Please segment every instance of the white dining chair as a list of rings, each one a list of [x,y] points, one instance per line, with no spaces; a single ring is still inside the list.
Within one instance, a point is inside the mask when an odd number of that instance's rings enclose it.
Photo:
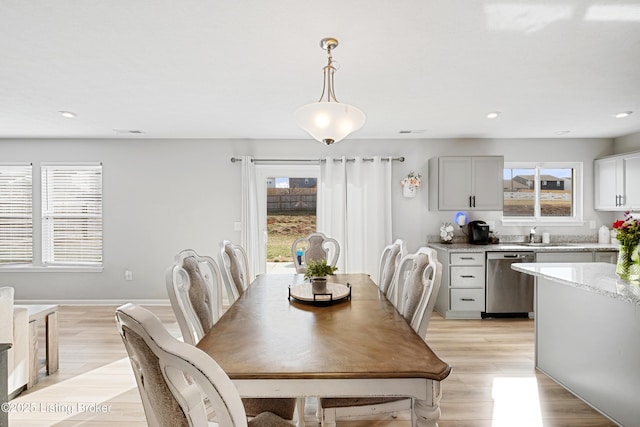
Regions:
[[[146,309],[133,304],[126,304],[116,309],[116,319],[118,328],[128,353],[141,397],[148,425],[153,426],[186,426],[201,427],[214,425],[221,426],[252,426],[290,427],[292,424],[272,413],[266,412],[260,414],[248,421],[240,396],[234,384],[214,359],[196,347],[177,340],[165,329],[159,318]]]
[[[217,321],[222,314],[223,307],[222,294],[223,282],[221,273],[217,263],[211,257],[198,255],[194,250],[188,249],[180,252],[176,255],[174,263],[168,269],[166,273],[166,285],[169,298],[184,340],[187,344],[196,345]]]
[[[401,260],[394,275],[394,285],[390,292],[398,311],[421,338],[426,339],[426,332],[439,290],[442,274],[442,265],[437,259],[437,254],[435,250],[422,246],[416,253],[405,255]],[[322,397],[318,399],[318,415],[323,427],[334,427],[337,418],[359,417],[383,413],[390,413],[394,414],[400,411],[412,409],[413,399],[405,397],[375,397],[340,398]]]
[[[340,246],[337,240],[327,236],[323,233],[319,232],[313,232],[306,236],[295,239],[292,244],[291,251],[297,273],[305,273],[307,262],[312,261],[326,260],[328,264],[335,267],[337,263],[340,253]],[[300,250],[302,254],[300,257],[297,257]]]
[[[166,276],[167,288],[170,300],[185,342],[195,346],[213,326],[217,321],[222,313],[222,279],[219,267],[212,258],[205,256],[199,256],[194,250],[185,250],[176,255],[175,263],[168,269]],[[273,412],[284,418],[292,419],[295,411],[296,399],[292,398],[262,399],[258,398],[242,398],[245,411],[251,417],[263,412]]]
[[[223,278],[227,292],[227,296],[229,305],[233,304],[247,288],[253,279],[250,275],[249,270],[248,260],[246,252],[242,246],[235,244],[229,240],[223,240],[220,244],[220,251],[219,255]]]
[[[406,246],[403,240],[398,239],[391,244],[386,246],[381,253],[379,264],[379,269],[377,281],[378,286],[382,292],[386,295],[391,287],[395,272],[396,269],[400,261],[406,253]]]

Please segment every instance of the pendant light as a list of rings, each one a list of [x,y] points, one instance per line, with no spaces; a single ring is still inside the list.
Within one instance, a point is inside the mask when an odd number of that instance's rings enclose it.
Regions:
[[[361,128],[365,122],[365,115],[360,109],[348,104],[340,103],[335,96],[334,87],[334,74],[336,69],[333,64],[332,51],[339,45],[336,38],[323,38],[320,42],[320,47],[327,51],[328,63],[323,69],[323,89],[319,101],[301,107],[295,113],[295,118],[299,126],[309,133],[313,138],[328,145],[341,141],[351,133]]]

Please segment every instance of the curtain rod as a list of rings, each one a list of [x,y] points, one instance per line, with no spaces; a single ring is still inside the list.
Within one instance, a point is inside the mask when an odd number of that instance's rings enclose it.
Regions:
[[[327,160],[323,158],[313,159],[276,159],[256,158],[251,160],[256,163],[269,163],[273,162],[278,163],[313,163],[311,164],[320,163]],[[405,158],[401,156],[402,157],[394,157],[390,159],[393,161],[404,162]],[[241,162],[243,160],[241,158],[231,157],[231,163]],[[355,161],[355,158],[348,158],[346,159],[349,163]],[[373,161],[373,158],[363,158],[363,161]],[[382,161],[388,161],[390,158],[381,158]],[[341,161],[341,158],[334,158],[334,161]]]

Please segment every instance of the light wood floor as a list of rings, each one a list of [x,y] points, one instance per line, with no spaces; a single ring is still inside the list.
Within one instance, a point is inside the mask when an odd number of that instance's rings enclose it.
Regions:
[[[427,338],[432,349],[453,367],[453,372],[443,383],[440,427],[561,427],[599,427],[615,425],[541,373],[535,372],[533,358],[533,321],[525,319],[463,320],[444,320],[436,314],[432,318]],[[60,333],[60,368],[58,373],[48,377],[41,371],[39,383],[13,400],[16,411],[9,414],[11,427],[50,426],[146,426],[144,414],[126,353],[115,326],[114,307],[62,306],[59,313]],[[405,427],[410,425],[409,413],[400,413],[396,419],[384,415],[376,419],[337,422],[340,427]],[[179,330],[170,307],[147,307],[157,314],[174,335],[179,336]],[[316,426],[313,402],[309,402],[305,411],[307,426]]]

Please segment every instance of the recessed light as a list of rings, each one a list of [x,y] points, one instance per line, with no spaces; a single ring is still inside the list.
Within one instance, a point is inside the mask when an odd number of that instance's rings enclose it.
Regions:
[[[488,119],[494,119],[498,117],[501,113],[497,111],[495,111],[487,114],[486,117]]]
[[[625,112],[620,112],[615,114],[614,117],[617,118],[625,118],[629,116],[634,112],[630,111],[623,111]]]
[[[77,115],[75,113],[68,111],[59,111],[59,114],[66,118],[75,118]]]

